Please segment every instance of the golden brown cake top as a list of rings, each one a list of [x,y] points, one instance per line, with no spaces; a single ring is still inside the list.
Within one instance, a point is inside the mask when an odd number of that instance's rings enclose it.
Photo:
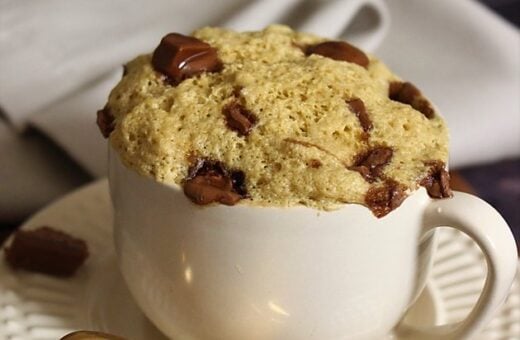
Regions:
[[[182,185],[188,197],[200,204],[213,202],[279,206],[305,205],[321,209],[334,209],[345,203],[358,203],[368,205],[376,215],[383,216],[401,203],[403,198],[422,183],[428,188],[431,196],[449,196],[444,167],[448,156],[448,134],[443,120],[415,87],[392,74],[380,61],[348,44],[293,31],[286,26],[272,25],[262,31],[241,33],[219,28],[203,28],[192,33],[194,38],[175,34],[167,35],[152,55],[142,55],[125,65],[125,75],[111,93],[106,107],[98,113],[98,122],[125,164],[139,173],[169,184]]]

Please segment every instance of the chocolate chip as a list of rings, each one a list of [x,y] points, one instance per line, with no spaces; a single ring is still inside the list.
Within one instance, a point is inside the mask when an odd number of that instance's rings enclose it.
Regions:
[[[434,110],[427,98],[426,100],[419,89],[409,82],[392,82],[389,86],[389,97],[390,99],[401,103],[410,105],[416,110],[420,112],[429,119],[433,118],[435,114]]]
[[[365,202],[374,215],[379,218],[383,217],[393,210],[400,206],[406,197],[405,188],[402,184],[392,180],[386,180],[383,186],[373,187],[368,190],[365,196]]]
[[[217,202],[227,205],[234,205],[241,199],[247,197],[247,192],[245,184],[245,173],[239,170],[228,171],[221,162],[205,159],[200,159],[188,170],[188,176],[184,184],[184,194],[188,197],[195,203],[200,205],[204,205]]]
[[[369,64],[369,60],[366,54],[362,51],[356,47],[345,42],[341,41],[329,41],[306,47],[308,48],[305,51],[307,55],[316,54],[336,60],[349,62],[357,64],[365,68],[367,68]]]
[[[354,158],[355,160],[353,165],[349,167],[350,170],[357,171],[365,178],[365,180],[371,183],[382,177],[384,167],[389,163],[393,155],[393,149],[389,147],[380,146],[382,147],[377,147],[357,155]]]
[[[208,175],[204,176],[198,176],[186,182],[184,186],[184,192],[195,204],[204,205],[217,202],[227,205],[234,205],[242,198],[239,194],[232,191],[232,183],[230,179],[222,176]]]
[[[247,197],[247,192],[245,180],[245,174],[243,171],[239,170],[235,170],[230,172],[230,176],[232,183],[233,190],[237,193],[243,198]]]
[[[308,166],[312,168],[317,169],[321,167],[322,165],[321,161],[317,159],[310,159],[307,163]]]
[[[216,49],[212,47],[208,44],[196,38],[175,33],[171,33],[163,37],[159,45],[155,50],[152,57],[152,64],[157,71],[167,76],[170,82],[176,84],[187,78],[197,75],[204,72],[215,72],[221,70],[222,64],[218,58]]]
[[[67,277],[72,276],[88,257],[88,249],[85,241],[71,236],[61,231],[48,227],[41,227],[35,230],[27,231],[20,230],[16,233],[10,247],[5,249],[5,259],[13,269],[21,269],[61,277]]]
[[[83,331],[76,331],[68,334],[62,337],[60,340],[125,340],[122,337],[111,334],[94,331],[87,331],[81,330]]]
[[[244,106],[235,99],[228,104],[224,106],[222,111],[226,118],[228,127],[233,130],[237,132],[239,135],[244,136],[248,135],[256,123],[257,119],[255,115],[244,107]]]
[[[111,114],[110,109],[106,106],[102,110],[98,110],[97,113],[97,117],[96,122],[103,137],[108,138],[113,130],[115,126],[115,123],[113,115]]]
[[[125,63],[122,67],[123,67],[123,70],[122,77],[126,76],[128,73],[128,67]]]
[[[426,164],[430,166],[430,168],[427,175],[420,181],[420,185],[425,187],[430,197],[435,198],[447,198],[452,196],[452,192],[450,186],[450,176],[448,172],[445,168],[445,164],[441,161],[431,161]]]
[[[362,100],[357,98],[356,99],[352,99],[347,101],[347,105],[349,106],[350,111],[351,111],[356,115],[364,132],[367,133],[373,128],[373,125],[367,112],[364,104]]]

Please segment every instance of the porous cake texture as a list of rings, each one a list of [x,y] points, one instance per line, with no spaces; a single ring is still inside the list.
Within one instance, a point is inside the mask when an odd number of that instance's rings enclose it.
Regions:
[[[398,78],[380,61],[348,44],[294,31],[285,26],[273,25],[261,31],[240,33],[221,28],[206,27],[195,31],[191,37],[174,34],[165,37],[153,54],[140,56],[126,64],[123,78],[111,93],[106,107],[98,113],[98,123],[125,165],[160,182],[183,186],[186,194],[196,203],[250,204],[282,207],[300,205],[328,210],[337,208],[346,203],[366,204],[378,216],[383,216],[399,205],[406,195],[423,183],[432,197],[449,197],[449,186],[444,193],[447,172],[444,166],[448,157],[448,132],[443,120],[415,86]],[[227,198],[217,193],[209,199],[204,190],[208,186],[234,194]]]

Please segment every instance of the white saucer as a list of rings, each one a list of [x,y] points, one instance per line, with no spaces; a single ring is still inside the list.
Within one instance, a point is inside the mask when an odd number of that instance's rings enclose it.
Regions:
[[[91,256],[74,278],[65,280],[51,278],[43,275],[13,271],[6,266],[5,261],[0,260],[0,340],[54,340],[73,330],[83,329],[98,330],[121,335],[134,340],[161,340],[166,339],[145,317],[134,302],[125,286],[117,268],[112,245],[112,209],[109,200],[107,180],[101,180],[68,195],[39,212],[21,227],[27,230],[44,225],[55,227],[83,239],[88,243]],[[468,237],[455,230],[446,228],[440,231],[439,247],[435,256],[432,276],[418,302],[406,317],[406,323],[428,325],[459,321],[465,317],[477,299],[484,282],[486,269],[480,250]],[[490,324],[476,339],[483,340],[502,339],[520,339],[520,274],[516,280],[506,301]]]

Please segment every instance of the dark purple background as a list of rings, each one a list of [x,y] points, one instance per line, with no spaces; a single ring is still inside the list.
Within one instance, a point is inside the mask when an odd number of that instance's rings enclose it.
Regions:
[[[480,1],[506,19],[518,27],[520,27],[520,0],[480,0]]]
[[[520,159],[513,159],[491,164],[472,167],[464,169],[460,169],[460,173],[469,183],[474,189],[477,195],[491,204],[501,213],[512,229],[518,244],[520,243]],[[516,26],[520,28],[520,0],[479,0],[483,3]]]
[[[459,171],[462,176],[474,189],[477,195],[495,207],[503,216],[510,226],[516,239],[518,245],[520,242],[520,159],[509,160],[482,166],[466,168]]]

